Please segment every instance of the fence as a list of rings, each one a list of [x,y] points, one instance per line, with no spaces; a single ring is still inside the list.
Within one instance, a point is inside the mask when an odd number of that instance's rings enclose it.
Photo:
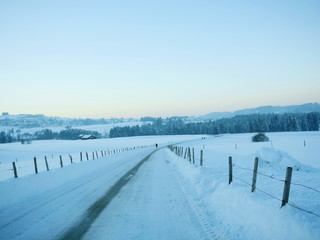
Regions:
[[[314,192],[320,195],[320,190],[314,188],[300,183],[296,183],[291,181],[292,177],[292,167],[287,167],[285,177],[286,178],[282,179],[262,173],[258,171],[259,159],[257,156],[254,160],[254,165],[253,169],[243,167],[236,164],[232,161],[231,155],[228,159],[228,180],[229,186],[234,180],[234,179],[238,180],[244,183],[250,187],[252,193],[258,191],[280,202],[281,202],[281,208],[286,205],[290,206],[301,211],[308,213],[320,218],[320,214],[313,212],[296,205],[289,202],[290,190],[291,186],[298,186]],[[260,176],[271,179],[271,180],[276,181],[283,183],[283,191],[282,198],[277,197],[257,187],[257,180],[258,176]],[[191,148],[185,148],[171,145],[167,147],[177,155],[186,159],[195,164],[194,151],[192,147],[192,157],[190,153],[191,152]],[[234,168],[250,172],[252,172],[252,179],[251,183],[239,177],[234,175]],[[203,150],[200,150],[200,166],[203,166]]]
[[[267,175],[258,171],[258,164],[259,160],[256,156],[255,160],[254,167],[253,169],[246,168],[233,163],[232,162],[232,157],[229,157],[229,183],[230,185],[233,180],[233,178],[238,180],[246,184],[247,185],[251,186],[251,192],[255,192],[256,190],[272,198],[281,202],[281,208],[286,205],[288,205],[299,210],[306,212],[315,216],[320,217],[320,214],[318,214],[295,205],[289,202],[290,189],[292,185],[297,186],[299,186],[309,190],[317,193],[320,194],[320,190],[318,190],[309,186],[299,183],[297,183],[291,182],[292,176],[292,167],[287,167],[285,177],[284,179],[276,178],[277,177]],[[282,199],[271,194],[261,189],[256,187],[256,183],[257,177],[258,175],[283,183],[283,190]],[[233,166],[234,167],[241,170],[248,171],[253,173],[252,182],[253,183],[250,183],[239,177],[232,175],[233,170]],[[230,174],[231,171],[231,176]]]
[[[173,152],[180,157],[183,157],[184,155],[184,159],[186,159],[191,163],[196,165],[195,156],[194,148],[191,149],[190,147],[185,148],[171,145],[169,145],[168,148]],[[200,154],[199,163],[200,166],[203,166],[203,150],[200,150]]]
[[[136,149],[148,147],[149,146],[139,146],[135,147],[128,147],[116,149],[111,149],[95,151],[83,151],[76,153],[67,153],[56,155],[51,154],[40,158],[38,157],[34,157],[33,160],[27,161],[17,161],[10,163],[0,163],[0,180],[4,180],[12,178],[16,178],[32,174],[37,174],[41,172],[49,171],[53,169],[61,168],[75,163],[79,163],[85,161],[93,160],[110,155],[122,152],[130,151]]]

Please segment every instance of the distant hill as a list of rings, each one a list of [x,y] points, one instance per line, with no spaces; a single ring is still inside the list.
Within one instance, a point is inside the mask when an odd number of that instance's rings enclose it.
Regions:
[[[7,113],[3,113],[0,117],[0,126],[7,126],[21,128],[51,127],[64,126],[68,126],[72,127],[77,126],[85,126],[103,124],[118,123],[136,121],[133,119],[120,119],[116,118],[108,119],[100,118],[102,119],[95,119],[87,118],[81,119],[71,118],[51,117],[40,114],[35,115],[27,114],[11,115]]]
[[[36,115],[27,114],[11,115],[5,111],[0,117],[0,132],[5,131],[23,129],[30,132],[30,130],[34,131],[38,131],[42,129],[49,128],[55,131],[60,131],[61,129],[72,128],[78,128],[90,130],[105,129],[106,125],[112,126],[116,125],[123,126],[142,125],[140,124],[156,121],[157,118],[146,117],[139,119],[127,118],[95,119],[85,118],[81,119],[71,118],[51,117],[40,114]],[[255,108],[239,110],[234,112],[215,112],[197,117],[190,117],[186,116],[182,117],[172,117],[167,119],[175,120],[179,119],[183,122],[200,122],[208,120],[215,120],[223,118],[230,118],[239,115],[262,114],[275,113],[279,114],[284,113],[297,113],[320,112],[320,103],[307,103],[307,104],[288,106],[264,106]]]
[[[125,119],[121,118],[103,119],[105,118],[97,119],[93,119],[87,118],[81,119],[71,118],[51,117],[40,114],[35,115],[27,114],[11,115],[7,113],[3,113],[0,117],[0,132],[3,131],[7,132],[11,130],[11,131],[26,132],[33,133],[47,128],[58,132],[63,129],[78,128],[97,131],[101,132],[105,132],[111,128],[115,125],[132,125],[133,123],[140,124],[134,119]]]
[[[288,113],[303,113],[316,112],[320,112],[320,104],[318,103],[307,103],[305,104],[300,105],[282,106],[265,106],[254,108],[240,110],[233,112],[215,112],[199,116],[200,119],[205,120],[214,120],[224,118],[230,118],[239,115],[261,114],[266,114],[273,113],[277,114]]]

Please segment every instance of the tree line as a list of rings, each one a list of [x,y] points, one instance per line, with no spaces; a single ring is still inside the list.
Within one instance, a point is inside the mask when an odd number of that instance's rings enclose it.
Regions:
[[[133,136],[156,135],[174,135],[197,134],[213,134],[211,135],[230,133],[268,132],[304,131],[319,131],[320,115],[319,111],[312,113],[297,113],[275,114],[261,114],[241,115],[230,118],[225,118],[213,121],[203,122],[186,123],[180,119],[173,118],[163,119],[159,118],[150,123],[139,126],[114,127],[110,131],[109,138]]]
[[[109,138],[134,136],[157,135],[175,135],[198,134],[209,134],[214,135],[228,133],[268,132],[301,131],[318,131],[320,122],[320,112],[315,112],[313,113],[297,113],[275,114],[263,114],[241,115],[230,118],[226,118],[213,121],[201,122],[194,122],[192,123],[183,121],[183,118],[174,117],[165,119],[160,118],[148,119],[149,121],[152,120],[152,123],[147,123],[140,126],[138,125],[130,127],[115,127],[110,130]],[[91,131],[79,129],[66,129],[59,132],[54,132],[49,129],[44,129],[33,134],[27,133],[20,134],[15,134],[14,131],[0,132],[0,143],[7,143],[26,140],[48,140],[52,139],[73,140],[78,139],[79,135],[95,135],[97,138],[101,138],[101,134],[95,131]]]
[[[26,140],[50,140],[54,139],[67,140],[74,140],[78,139],[80,134],[89,135],[94,135],[98,138],[101,137],[101,133],[100,135],[97,131],[92,131],[80,129],[69,129],[63,130],[59,132],[53,132],[52,130],[48,129],[43,129],[43,130],[35,132],[34,134],[26,133],[14,135],[12,131],[6,132],[0,132],[0,143],[7,143],[20,141],[22,142]]]

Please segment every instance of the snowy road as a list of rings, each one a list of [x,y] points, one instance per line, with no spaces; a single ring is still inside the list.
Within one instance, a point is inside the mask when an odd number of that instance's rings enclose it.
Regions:
[[[190,239],[208,239],[204,230],[195,212],[181,189],[171,168],[166,149],[160,149],[154,152],[154,148],[129,155],[124,155],[114,160],[95,162],[90,164],[103,164],[100,168],[66,183],[49,191],[41,192],[17,202],[11,206],[0,210],[0,239]]]
[[[124,148],[119,143],[131,146],[140,143],[149,147],[132,149],[92,160],[80,162],[32,175],[0,181],[0,239],[127,239],[225,239],[236,240],[240,239],[253,240],[257,239],[270,240],[291,239],[295,240],[306,239],[319,240],[319,217],[311,213],[319,214],[319,188],[319,163],[316,158],[319,154],[319,132],[307,133],[280,133],[268,134],[272,139],[273,148],[269,143],[251,143],[251,134],[245,134],[218,136],[203,139],[196,135],[191,143],[190,136],[179,136],[180,147],[191,147],[195,149],[195,164],[191,164],[188,160],[178,156],[166,148],[157,150],[154,145],[150,146],[150,142],[159,142],[159,138],[142,138],[143,142],[139,142],[139,138],[109,140],[112,147]],[[250,182],[253,177],[247,169],[251,169],[254,157],[260,157],[258,187],[261,191],[251,193],[251,187],[236,178],[232,184],[228,185],[228,156],[232,156],[236,164],[246,169],[234,168],[234,177]],[[294,171],[293,179],[295,184],[291,186],[290,201],[293,205],[280,208],[283,185],[282,180],[287,166],[299,167],[299,171]],[[161,140],[161,147],[172,143],[172,135]],[[204,165],[199,167],[200,149],[204,151]],[[99,141],[86,143],[93,149]],[[310,212],[303,211],[292,207],[294,205]],[[69,151],[74,150],[73,145],[69,145]],[[45,144],[57,145],[55,141]],[[277,178],[271,179],[261,174]]]
[[[48,191],[35,190],[33,194],[29,197],[25,197],[6,207],[0,209],[0,239],[56,239],[60,237],[62,233],[68,230],[94,203],[124,175],[135,166],[147,155],[154,150],[143,150],[133,153],[128,153],[104,159],[88,162],[59,170],[59,172],[51,172],[29,177],[26,186],[34,184],[31,180],[48,182],[48,189],[50,186],[50,181],[60,181],[59,177],[67,175],[72,175],[72,172],[76,172],[77,177],[60,185]],[[18,191],[24,179],[17,179],[9,183],[12,183],[11,188],[14,188]],[[87,169],[89,173],[80,174]],[[10,190],[9,194],[14,193],[14,189]],[[94,171],[90,168],[95,167]],[[34,188],[38,188],[35,184]]]
[[[207,239],[206,234],[194,211],[180,187],[170,167],[170,163],[165,150],[162,149],[151,155],[148,160],[132,178],[130,182],[125,186],[96,220],[85,235],[83,239],[186,239],[190,240],[195,239]]]

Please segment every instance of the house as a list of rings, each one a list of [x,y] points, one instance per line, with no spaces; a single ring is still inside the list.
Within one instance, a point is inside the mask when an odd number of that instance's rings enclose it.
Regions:
[[[78,138],[82,140],[96,139],[97,137],[94,135],[87,135],[81,134],[81,136],[80,134]]]

